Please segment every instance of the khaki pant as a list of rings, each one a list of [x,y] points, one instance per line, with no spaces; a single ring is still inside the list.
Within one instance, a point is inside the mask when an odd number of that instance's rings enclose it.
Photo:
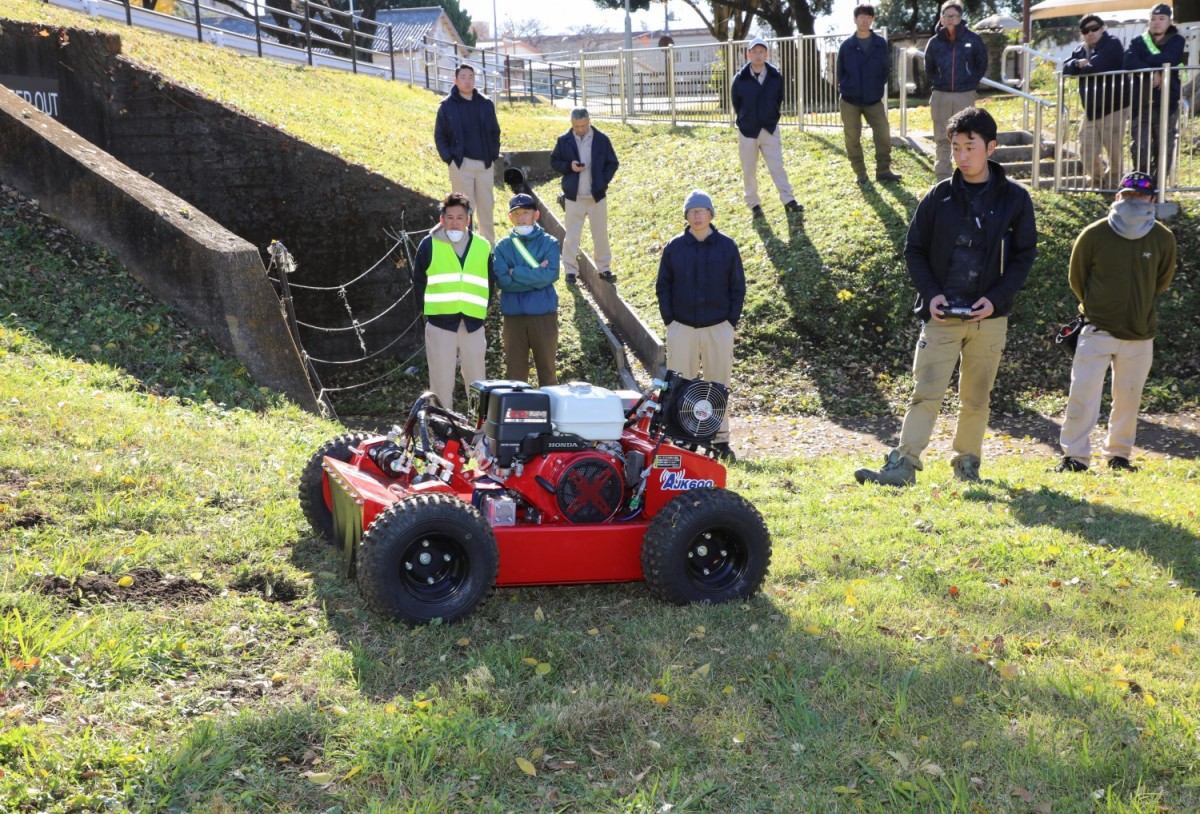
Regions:
[[[694,328],[675,321],[667,326],[667,367],[688,378],[694,378],[700,375],[703,369],[703,379],[730,386],[732,377],[735,328],[726,320],[714,326]],[[728,443],[730,434],[729,423],[730,411],[727,407],[721,426],[714,439],[715,443]]]
[[[738,147],[744,184],[746,206],[752,207],[760,205],[757,174],[758,157],[761,153],[771,178],[778,192],[781,202],[785,204],[795,199],[792,187],[788,179],[784,166],[780,129],[778,125],[774,134],[762,129],[756,138],[749,138],[738,132]]]
[[[1099,418],[1102,392],[1107,371],[1112,369],[1112,404],[1108,425],[1108,435],[1102,452],[1107,458],[1118,457],[1130,458],[1135,440],[1137,420],[1143,388],[1153,360],[1153,340],[1120,340],[1092,325],[1086,325],[1080,335],[1072,366],[1070,391],[1064,421],[1059,439],[1063,454],[1086,465],[1091,459],[1090,435]]]
[[[485,366],[486,340],[484,327],[470,333],[460,321],[457,332],[439,328],[427,323],[425,329],[426,353],[431,389],[447,409],[453,409],[454,384],[456,366],[460,364],[466,393],[471,382],[486,378]]]
[[[1079,132],[1079,143],[1083,170],[1088,176],[1092,186],[1105,189],[1115,188],[1123,174],[1123,150],[1122,146],[1125,124],[1125,111],[1116,111],[1100,118],[1081,122]]]
[[[565,199],[565,236],[562,249],[562,263],[566,274],[577,275],[579,270],[578,255],[585,218],[589,221],[593,245],[593,259],[597,272],[606,272],[611,270],[611,252],[609,244],[607,224],[607,198],[598,202],[589,196],[578,196],[576,201]]]
[[[946,92],[934,90],[931,95],[930,104],[933,125],[936,157],[934,170],[937,180],[943,180],[953,175],[953,168],[950,141],[946,134],[946,127],[951,117],[956,113],[974,105],[976,98],[976,91],[958,92]]]
[[[449,174],[452,191],[464,194],[470,199],[473,209],[476,231],[494,246],[495,242],[494,225],[494,164],[490,167],[485,167],[484,162],[468,158],[464,158],[461,168],[452,160],[449,165]]]
[[[532,350],[537,370],[539,387],[557,384],[556,365],[555,359],[558,336],[558,314],[553,312],[548,314],[508,316],[503,317],[502,336],[506,369],[505,377],[510,380],[529,382],[529,357]]]
[[[891,172],[891,152],[890,129],[885,102],[881,100],[875,104],[865,106],[853,104],[841,99],[840,106],[847,155],[857,177],[867,175],[864,154],[861,143],[862,123],[864,117],[871,130],[875,151],[876,175]]]
[[[944,323],[928,322],[923,326],[914,357],[914,391],[903,422],[898,450],[917,468],[921,468],[920,457],[928,444],[955,366],[959,364],[959,412],[952,447],[956,454],[981,456],[983,439],[990,414],[990,396],[1006,340],[1007,317],[999,317],[972,323],[953,321]]]

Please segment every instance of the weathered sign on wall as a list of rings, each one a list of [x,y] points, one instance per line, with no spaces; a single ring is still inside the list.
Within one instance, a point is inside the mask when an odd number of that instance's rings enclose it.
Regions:
[[[59,85],[58,80],[38,77],[29,77],[0,74],[0,85],[4,85],[15,93],[25,101],[41,111],[55,118],[60,118],[59,111]]]

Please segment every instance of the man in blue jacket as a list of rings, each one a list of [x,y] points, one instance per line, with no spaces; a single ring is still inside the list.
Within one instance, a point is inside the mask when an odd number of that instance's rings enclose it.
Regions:
[[[703,378],[729,386],[732,378],[735,329],[740,319],[745,297],[744,269],[737,245],[732,239],[718,232],[711,223],[715,213],[710,195],[696,189],[688,195],[684,204],[684,215],[689,228],[668,242],[661,257],[656,286],[657,299],[667,334],[667,367],[688,378],[697,377],[703,368]],[[729,414],[728,410],[714,439],[713,448],[722,459],[737,460],[729,445]]]
[[[1122,70],[1124,50],[1119,40],[1107,32],[1104,21],[1096,14],[1088,14],[1080,20],[1081,43],[1063,65],[1063,74],[1079,76],[1078,87],[1086,117],[1079,127],[1079,142],[1083,168],[1093,187],[1110,188],[1123,176],[1122,166],[1123,158],[1122,143],[1125,123],[1125,108],[1129,105],[1128,84],[1125,77],[1116,75],[1096,76]]]
[[[972,107],[975,103],[977,86],[986,73],[988,62],[987,51],[980,36],[968,28],[963,19],[963,6],[956,0],[946,0],[941,7],[940,19],[925,49],[925,67],[933,88],[930,101],[935,143],[935,172],[938,182],[950,178],[952,171],[950,142],[946,134],[947,125],[951,117],[961,110]]]
[[[519,193],[510,200],[509,220],[514,225],[510,235],[500,240],[494,251],[495,284],[500,290],[500,308],[503,316],[502,333],[507,380],[528,381],[530,351],[534,357],[540,386],[558,384],[555,359],[558,335],[557,315],[558,299],[554,284],[559,277],[560,249],[558,241],[538,225],[540,214],[533,196]]]
[[[608,136],[591,126],[589,111],[584,108],[575,108],[571,113],[571,129],[558,138],[550,159],[552,167],[562,175],[563,200],[566,218],[562,260],[567,283],[575,283],[578,275],[578,252],[585,218],[590,222],[595,266],[600,277],[608,281],[613,281],[607,223],[607,189],[620,165]]]
[[[1037,232],[1031,195],[1023,186],[1006,178],[1003,168],[989,158],[996,149],[997,122],[984,110],[969,108],[955,115],[948,126],[957,170],[951,178],[932,187],[918,205],[908,232],[905,254],[907,269],[918,295],[914,309],[922,323],[913,361],[914,390],[903,420],[898,447],[890,451],[881,470],[859,469],[855,480],[900,487],[913,485],[956,365],[959,369],[959,412],[953,441],[955,478],[978,482],[982,445],[990,412],[990,395],[1006,341],[1007,321],[1016,294],[1023,286],[1036,257]]]
[[[758,190],[757,169],[760,152],[781,200],[789,214],[803,212],[803,207],[796,200],[783,163],[782,143],[778,126],[784,97],[784,85],[782,75],[778,69],[767,61],[768,45],[759,37],[750,42],[747,52],[748,63],[735,75],[731,89],[731,101],[736,114],[739,156],[742,170],[746,203],[755,219],[764,217]]]
[[[1185,40],[1172,23],[1172,7],[1160,2],[1151,9],[1147,31],[1130,42],[1124,57],[1124,68],[1128,70],[1159,69],[1155,71],[1136,74],[1132,77],[1131,148],[1134,169],[1152,175],[1160,188],[1167,186],[1173,163],[1183,74],[1180,70],[1171,71],[1167,113],[1166,173],[1159,175],[1159,136],[1162,111],[1162,67],[1167,66],[1182,66],[1185,58]]]
[[[890,130],[884,98],[890,71],[890,57],[887,41],[872,30],[876,10],[872,5],[862,4],[854,8],[855,34],[847,38],[839,48],[836,71],[846,150],[859,185],[867,185],[868,179],[861,140],[863,118],[871,128],[875,150],[876,180],[890,182],[901,181],[901,176],[892,172]]]
[[[494,243],[494,163],[500,155],[500,130],[493,101],[475,88],[475,71],[469,64],[462,64],[456,69],[454,86],[439,105],[435,125],[434,138],[440,157],[448,166],[452,191],[462,193],[473,203],[477,230],[490,244]]]

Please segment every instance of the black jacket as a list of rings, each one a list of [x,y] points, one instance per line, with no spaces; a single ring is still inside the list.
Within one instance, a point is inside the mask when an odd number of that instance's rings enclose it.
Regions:
[[[590,161],[592,196],[594,200],[599,201],[605,198],[607,188],[618,169],[619,163],[609,138],[596,128],[592,127],[593,138]],[[575,201],[578,193],[579,174],[572,170],[571,164],[580,158],[573,131],[569,130],[558,138],[550,159],[553,169],[563,175],[561,182],[563,192],[568,199]]]
[[[883,98],[890,73],[890,56],[887,40],[872,31],[868,51],[864,54],[857,42],[857,35],[853,34],[844,41],[839,48],[836,69],[839,95],[848,103],[861,106],[874,105]]]
[[[1148,31],[1133,39],[1125,51],[1123,67],[1127,70],[1136,70],[1150,68],[1160,68],[1165,65],[1180,66],[1186,61],[1185,42],[1175,26],[1170,25],[1162,42],[1154,43]],[[1161,88],[1151,88],[1149,74],[1131,76],[1134,116],[1142,105],[1158,105],[1161,100]],[[1172,112],[1178,108],[1181,92],[1183,72],[1172,72],[1169,99],[1169,108]],[[1146,101],[1141,98],[1147,91],[1150,98]]]
[[[766,76],[761,85],[754,77],[749,62],[737,73],[732,83],[731,98],[736,115],[736,125],[739,131],[748,138],[756,138],[763,129],[773,134],[779,122],[784,96],[784,85],[781,72],[768,62],[764,67]]]
[[[493,101],[476,89],[469,100],[463,99],[456,85],[439,105],[435,125],[434,139],[441,159],[447,164],[453,162],[461,167],[464,157],[482,161],[488,168],[499,157],[501,133]]]
[[[980,36],[968,28],[965,22],[960,22],[957,26],[955,41],[950,41],[948,29],[939,22],[925,48],[925,66],[934,90],[945,92],[963,92],[974,91],[985,76],[988,65],[987,50]]]
[[[1079,76],[1079,92],[1084,104],[1088,120],[1099,119],[1129,105],[1128,84],[1127,77],[1114,75],[1099,77],[1093,75],[1122,70],[1125,51],[1117,38],[1105,31],[1101,36],[1089,59],[1085,45],[1080,43],[1063,66],[1063,74]]]
[[[995,309],[994,317],[1010,314],[1015,295],[1023,286],[1036,257],[1037,235],[1034,210],[1029,192],[1021,185],[1008,179],[1002,167],[994,161],[989,161],[990,183],[982,194],[984,241],[986,258],[981,286],[982,295],[991,301]],[[936,184],[919,203],[908,232],[905,253],[907,270],[918,293],[914,310],[924,322],[930,319],[929,302],[943,292],[963,219],[971,216],[971,199],[957,168],[952,177]]]
[[[677,321],[690,327],[703,328],[729,321],[735,328],[740,319],[745,297],[745,277],[739,250],[735,242],[712,227],[712,233],[703,241],[697,240],[688,229],[668,242],[661,257],[656,286],[660,314],[665,325]]]

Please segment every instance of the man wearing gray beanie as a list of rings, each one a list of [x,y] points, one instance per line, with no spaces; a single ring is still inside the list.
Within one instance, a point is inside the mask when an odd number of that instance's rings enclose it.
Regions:
[[[689,228],[668,242],[661,257],[656,287],[661,316],[667,328],[667,367],[690,379],[702,374],[705,379],[729,386],[732,376],[735,329],[741,316],[745,295],[745,279],[742,261],[736,243],[711,225],[715,212],[711,197],[703,191],[693,190],[685,199],[684,216]],[[729,414],[728,409],[711,446],[722,460],[735,461],[736,457],[729,445]]]

